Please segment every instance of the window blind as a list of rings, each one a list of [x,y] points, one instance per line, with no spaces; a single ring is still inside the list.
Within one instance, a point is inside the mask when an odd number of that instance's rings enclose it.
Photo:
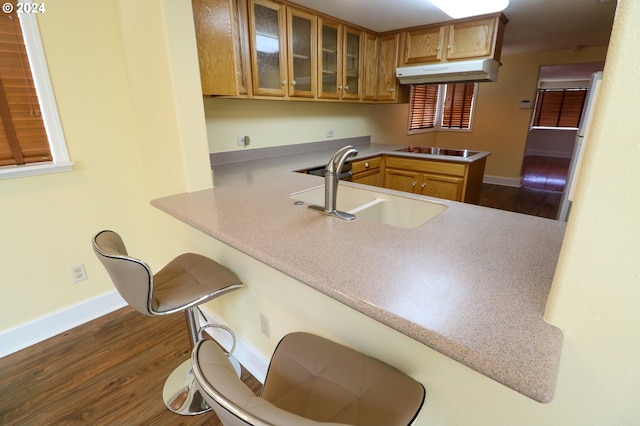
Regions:
[[[539,89],[537,93],[533,122],[532,127],[547,127],[578,128],[587,94],[588,89]]]
[[[14,13],[0,15],[0,166],[17,165],[46,161],[53,161],[46,132],[40,111],[40,107],[25,46],[21,27],[18,16]]]
[[[411,85],[409,120],[409,131],[427,129],[435,127],[436,121],[437,107],[439,91],[439,85]]]
[[[475,88],[475,83],[459,83],[457,84],[447,84],[446,87],[442,124],[441,128],[447,128],[466,129],[470,127],[471,112],[473,103],[473,99]]]
[[[475,88],[475,83],[456,83],[443,85],[434,84],[412,85],[411,88],[409,118],[409,132],[433,128],[456,129],[470,129],[471,118],[474,100]],[[440,89],[445,91],[440,114],[438,108]]]

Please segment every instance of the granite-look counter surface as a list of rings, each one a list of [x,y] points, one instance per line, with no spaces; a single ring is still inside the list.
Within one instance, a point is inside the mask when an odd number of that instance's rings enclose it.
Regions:
[[[336,149],[329,150],[214,165],[215,188],[153,200],[153,205],[178,219],[368,316],[539,402],[549,402],[554,396],[563,337],[561,330],[543,321],[543,316],[565,230],[562,222],[434,198],[448,207],[444,212],[418,228],[405,229],[362,218],[344,222],[293,204],[290,194],[325,184],[323,178],[290,171],[324,163]],[[359,157],[389,152],[399,147],[394,145],[358,146]],[[428,198],[340,181],[340,185],[354,186],[414,198]]]

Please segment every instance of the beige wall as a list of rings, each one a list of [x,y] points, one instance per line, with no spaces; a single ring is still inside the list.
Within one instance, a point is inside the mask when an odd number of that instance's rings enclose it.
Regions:
[[[337,337],[406,367],[426,384],[429,394],[420,424],[459,425],[496,425],[637,424],[640,414],[636,401],[640,379],[637,355],[640,351],[638,301],[640,297],[640,221],[640,191],[631,182],[639,182],[640,124],[636,119],[640,88],[628,83],[636,80],[640,59],[633,53],[640,50],[640,2],[620,0],[591,141],[551,296],[547,319],[564,330],[565,338],[556,398],[549,404],[540,405],[419,344],[349,310],[272,271],[265,277],[259,264],[244,261],[238,253],[211,240],[149,207],[151,197],[209,185],[204,121],[197,111],[202,104],[185,78],[197,78],[196,58],[192,48],[188,0],[104,1],[92,3],[91,15],[74,0],[55,0],[40,19],[45,48],[71,156],[77,164],[71,173],[0,181],[3,242],[0,247],[0,331],[77,303],[83,302],[114,288],[91,252],[88,239],[96,231],[107,226],[122,231],[135,253],[144,253],[156,267],[172,253],[189,250],[220,255],[223,262],[237,268],[253,290],[228,296],[228,308],[219,312],[262,350],[273,345],[260,335],[256,312],[233,308],[255,307],[275,312],[274,330],[305,327],[334,331]],[[90,280],[72,285],[67,267],[80,262],[86,263]],[[371,106],[378,119],[401,107]],[[273,296],[273,290],[292,293],[294,300]],[[504,158],[522,151],[524,144],[505,153]],[[379,123],[358,124],[376,130]],[[308,311],[300,300],[314,303]],[[260,287],[273,280],[275,288]],[[516,100],[525,94],[524,90],[512,96]],[[502,96],[510,109],[510,96]],[[505,177],[513,172],[504,166]]]
[[[94,298],[113,289],[91,249],[90,239],[99,229],[110,228],[122,233],[134,254],[139,253],[153,265],[159,265],[185,243],[187,231],[149,205],[150,198],[211,186],[197,66],[192,61],[195,50],[190,3],[152,0],[134,2],[107,0],[92,3],[90,12],[75,0],[55,0],[39,18],[39,24],[61,119],[71,158],[76,164],[71,172],[0,181],[0,201],[2,242],[0,246],[0,332]],[[79,263],[85,263],[89,279],[77,284],[72,283],[69,267]]]
[[[240,100],[205,98],[205,106],[210,153],[237,150],[236,135],[249,135],[252,139],[251,148],[320,141],[326,140],[326,131],[330,128],[335,129],[335,138],[371,135],[372,142],[405,145],[433,146],[479,150],[493,152],[487,162],[485,173],[491,176],[518,180],[525,149],[532,109],[519,109],[518,104],[521,99],[535,100],[539,68],[543,65],[601,61],[606,57],[606,47],[503,56],[498,82],[480,84],[472,132],[434,132],[407,136],[408,116],[408,104],[386,105],[295,102],[255,100]]]
[[[249,148],[259,148],[338,139],[362,136],[371,136],[372,143],[387,143],[403,145],[427,144],[428,139],[434,140],[436,134],[412,136],[406,135],[408,105],[379,105],[346,103],[302,102],[267,100],[222,99],[205,97],[204,102],[210,152],[224,152],[245,149],[237,146],[236,140],[237,136],[250,135],[251,141]],[[326,135],[329,129],[334,129],[334,137],[329,139]]]
[[[518,105],[520,100],[525,99],[535,100],[539,68],[543,65],[588,62],[604,60],[607,48],[586,48],[578,51],[570,50],[534,53],[504,56],[501,59],[502,65],[499,72],[498,81],[494,83],[480,84],[478,92],[478,96],[472,132],[438,132],[437,145],[443,147],[474,149],[493,152],[487,161],[485,174],[505,178],[519,178],[532,111],[532,109],[520,109]]]

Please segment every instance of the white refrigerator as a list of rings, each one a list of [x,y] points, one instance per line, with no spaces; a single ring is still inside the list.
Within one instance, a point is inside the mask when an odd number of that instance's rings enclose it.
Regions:
[[[591,119],[603,74],[601,71],[593,74],[591,80],[588,92],[576,137],[576,139],[565,186],[563,192],[560,207],[558,212],[557,219],[561,221],[567,221],[571,210],[571,206],[574,199],[574,192],[579,175],[581,166],[584,149],[588,141],[588,125]]]

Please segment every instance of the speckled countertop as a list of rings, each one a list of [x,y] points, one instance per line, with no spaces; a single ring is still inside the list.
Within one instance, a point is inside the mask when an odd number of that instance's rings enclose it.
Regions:
[[[554,396],[563,337],[561,330],[543,321],[543,316],[565,230],[562,222],[438,199],[449,208],[419,228],[404,229],[361,218],[349,222],[325,216],[293,204],[290,194],[324,184],[323,178],[290,171],[325,163],[335,150],[331,149],[264,159],[214,165],[214,188],[152,200],[154,206],[215,238],[376,320],[539,402],[549,402]],[[358,147],[360,157],[392,150],[399,146],[370,145]],[[412,198],[426,198],[377,188],[366,187],[379,192],[390,192]],[[340,185],[363,186],[341,181]]]

